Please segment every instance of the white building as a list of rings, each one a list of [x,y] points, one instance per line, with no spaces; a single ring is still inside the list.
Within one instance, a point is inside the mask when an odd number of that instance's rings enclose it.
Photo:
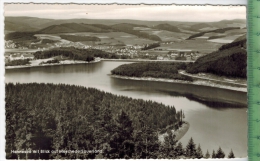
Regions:
[[[161,56],[158,56],[157,59],[158,60],[162,60],[165,59]]]

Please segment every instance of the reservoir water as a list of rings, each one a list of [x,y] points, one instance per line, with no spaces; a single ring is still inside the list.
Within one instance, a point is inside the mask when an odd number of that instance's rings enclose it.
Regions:
[[[215,152],[220,146],[227,156],[231,149],[232,149],[236,157],[247,157],[247,108],[246,104],[247,94],[243,92],[234,91],[203,86],[184,84],[160,82],[129,80],[114,78],[109,76],[111,70],[122,64],[131,63],[129,62],[101,61],[102,62],[87,64],[79,64],[55,66],[36,67],[32,68],[7,69],[5,75],[5,82],[22,83],[36,82],[41,83],[61,83],[78,85],[88,87],[92,87],[118,95],[122,95],[140,99],[151,100],[168,105],[173,105],[178,110],[182,109],[185,113],[185,120],[190,123],[190,128],[184,137],[180,140],[185,148],[187,143],[192,136],[196,145],[200,144],[204,154],[209,150],[210,155],[214,148]],[[226,103],[225,99],[229,102],[234,102],[232,103]]]

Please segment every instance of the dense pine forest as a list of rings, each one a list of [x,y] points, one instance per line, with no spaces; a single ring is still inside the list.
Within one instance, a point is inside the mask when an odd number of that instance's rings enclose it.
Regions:
[[[74,47],[60,47],[62,48],[53,49],[45,51],[38,51],[34,53],[34,57],[37,59],[42,59],[49,58],[57,56],[63,56],[70,59],[75,60],[92,61],[94,60],[94,57],[109,58],[113,59],[117,59],[120,57],[116,55],[111,53],[106,52],[96,49],[78,49]]]
[[[188,38],[186,39],[188,40],[198,37],[205,35],[204,34],[213,32],[214,33],[223,33],[229,30],[237,29],[241,29],[238,27],[227,27],[225,28],[217,29],[203,32],[197,33],[193,35],[192,35]]]
[[[220,148],[210,156],[209,151],[204,155],[199,144],[195,144],[192,137],[186,147],[183,147],[182,143],[177,141],[174,134],[169,129],[163,143],[158,141],[158,133],[167,126],[177,124],[181,126],[182,120],[182,115],[180,111],[176,111],[174,107],[167,106],[155,102],[115,95],[92,88],[79,87],[74,85],[55,84],[39,84],[35,83],[25,84],[14,84],[10,83],[6,85],[6,96],[5,100],[6,104],[6,159],[72,159],[117,158],[198,158],[206,157],[222,158],[226,155]],[[228,157],[233,158],[235,157],[231,149],[231,151]],[[17,153],[14,151],[24,151],[30,151],[27,153]]]
[[[125,64],[120,66],[112,70],[111,73],[114,75],[126,76],[133,77],[147,77],[160,78],[175,79],[179,80],[192,81],[192,78],[182,75],[178,74],[178,70],[185,70],[187,66],[186,63],[182,63],[164,62],[141,62],[143,63],[139,63]]]
[[[197,59],[196,62],[189,64],[186,71],[193,74],[202,72],[206,73],[210,73],[222,76],[237,77],[242,78],[246,78],[247,57],[246,46],[246,39],[242,39],[244,40],[235,41],[231,43],[227,44],[221,46],[218,51],[211,53]]]

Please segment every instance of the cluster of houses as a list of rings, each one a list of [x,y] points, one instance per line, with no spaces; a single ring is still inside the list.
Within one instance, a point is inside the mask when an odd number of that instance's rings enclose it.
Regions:
[[[126,49],[119,49],[115,50],[115,53],[118,55],[125,55],[132,56],[137,55],[137,50],[129,48],[124,48]]]
[[[5,48],[7,49],[11,49],[16,48],[16,47],[15,43],[11,40],[7,40],[9,41],[5,41]]]
[[[167,55],[163,56],[159,55],[158,57],[157,55],[157,60],[169,60],[179,58],[185,58],[185,60],[195,60],[197,57],[196,52],[191,50],[176,50],[174,51],[169,51],[169,53]]]
[[[50,48],[64,47],[68,47],[73,46],[76,48],[89,48],[90,46],[82,44],[83,43],[78,42],[64,41],[56,43],[55,43],[50,46]]]
[[[5,55],[5,62],[9,62],[15,60],[19,60],[30,59],[30,60],[34,59],[34,55],[30,53],[12,53],[8,55]]]

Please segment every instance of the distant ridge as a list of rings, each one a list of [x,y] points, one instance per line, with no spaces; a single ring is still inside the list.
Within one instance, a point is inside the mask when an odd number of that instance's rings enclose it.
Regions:
[[[162,24],[169,24],[169,25],[181,27],[182,25],[185,26],[190,26],[202,23],[205,23],[214,27],[222,28],[227,27],[232,24],[246,26],[246,20],[241,19],[229,20],[225,20],[214,22],[193,22],[171,21],[150,21],[142,20],[120,19],[48,19],[46,18],[28,17],[23,16],[19,17],[12,17],[6,16],[5,19],[5,24],[9,24],[5,26],[5,30],[10,31],[29,31],[33,30],[34,31],[38,30],[54,25],[58,25],[68,23],[75,23],[82,24],[80,23],[89,24],[96,24],[109,26],[117,24],[126,23],[140,25],[145,25],[151,27],[153,27]],[[8,25],[11,24],[13,25]],[[101,28],[103,27],[98,27]]]
[[[162,30],[164,30],[172,32],[181,32],[178,28],[178,27],[173,26],[169,24],[165,23],[166,24],[161,24],[154,26],[154,28]]]
[[[105,28],[103,25],[101,29],[99,26],[95,25],[87,24],[69,23],[64,23],[66,24],[54,25],[50,26],[38,31],[38,33],[45,34],[65,33],[85,32],[108,32],[110,31],[109,28],[111,29],[110,27],[106,26],[107,29],[103,29]]]
[[[194,31],[194,30],[197,31],[203,28],[209,27],[213,27],[212,26],[206,23],[200,23],[193,25],[189,28]]]

